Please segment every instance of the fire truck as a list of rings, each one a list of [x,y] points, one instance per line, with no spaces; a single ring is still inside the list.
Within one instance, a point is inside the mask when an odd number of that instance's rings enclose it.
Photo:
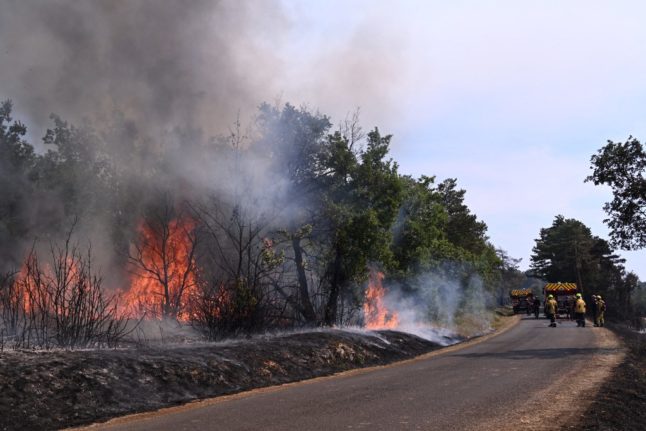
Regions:
[[[516,290],[511,290],[510,295],[512,305],[514,313],[515,314],[522,312],[530,313],[532,307],[533,297],[533,292],[529,289],[514,289]]]
[[[546,300],[548,295],[552,293],[558,304],[558,315],[569,316],[570,310],[574,303],[576,293],[579,293],[576,283],[563,283],[560,282],[556,283],[547,283],[544,288],[544,301]]]

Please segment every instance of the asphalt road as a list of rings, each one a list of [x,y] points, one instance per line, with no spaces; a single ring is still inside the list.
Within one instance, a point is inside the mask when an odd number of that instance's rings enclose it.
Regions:
[[[100,429],[137,431],[144,430],[288,430],[292,431],[311,430],[456,430],[471,429],[513,410],[521,409],[524,403],[555,381],[557,376],[585,366],[592,353],[605,354],[597,342],[599,328],[577,328],[574,322],[564,322],[556,328],[549,328],[545,319],[523,318],[517,325],[503,333],[480,343],[434,356],[379,368],[289,385],[269,390],[259,390],[206,403],[200,407],[182,408],[102,425]]]

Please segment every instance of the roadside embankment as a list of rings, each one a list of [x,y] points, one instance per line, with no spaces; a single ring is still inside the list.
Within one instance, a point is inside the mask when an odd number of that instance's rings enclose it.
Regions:
[[[130,349],[70,351],[3,351],[0,355],[0,430],[47,430],[78,426],[129,414],[160,409],[193,401],[330,375],[349,370],[387,364],[420,356],[440,349],[442,345],[412,334],[387,330],[371,331],[327,329],[208,344],[165,346]],[[503,331],[518,321],[499,312],[492,325],[496,332]],[[470,339],[466,344],[482,341],[494,334]],[[458,341],[446,339],[444,344]]]
[[[391,331],[361,332],[325,330],[208,345],[116,350],[26,352],[5,352],[0,355],[0,430],[47,430],[84,424],[126,414],[156,409],[200,399],[323,376],[351,369],[385,364],[413,357],[440,348],[440,345],[410,334]]]

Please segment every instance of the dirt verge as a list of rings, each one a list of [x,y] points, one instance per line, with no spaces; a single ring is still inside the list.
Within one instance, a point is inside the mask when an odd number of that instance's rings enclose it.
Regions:
[[[646,334],[641,334],[623,327],[612,327],[612,331],[620,337],[626,347],[626,355],[618,366],[613,370],[604,383],[600,385],[587,409],[581,410],[579,415],[569,422],[563,429],[572,431],[609,430],[641,431],[646,429],[646,365]]]

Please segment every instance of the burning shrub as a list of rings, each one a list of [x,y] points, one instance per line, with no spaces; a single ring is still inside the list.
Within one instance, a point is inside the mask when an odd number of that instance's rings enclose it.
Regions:
[[[50,244],[50,261],[44,264],[40,262],[34,249],[28,254],[18,275],[3,276],[0,294],[0,313],[3,333],[14,348],[42,348],[47,349],[55,347],[72,348],[114,346],[127,335],[127,320],[117,315],[117,297],[105,295],[101,286],[102,278],[93,271],[91,249],[87,250],[87,255],[82,255],[77,246],[71,244],[69,236],[63,247]]]

